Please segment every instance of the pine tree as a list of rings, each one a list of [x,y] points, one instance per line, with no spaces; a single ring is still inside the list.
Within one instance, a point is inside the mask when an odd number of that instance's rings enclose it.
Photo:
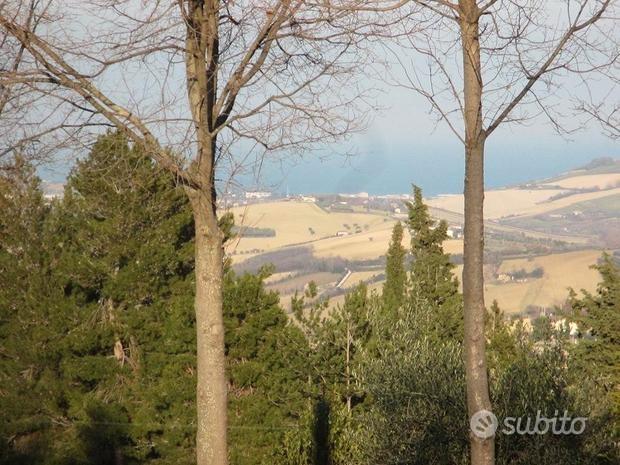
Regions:
[[[394,226],[390,243],[386,256],[386,265],[385,270],[386,280],[383,286],[383,291],[382,296],[384,307],[389,314],[395,315],[398,308],[402,305],[406,287],[406,277],[405,262],[406,250],[402,245],[403,235],[404,231],[401,223],[397,222]]]
[[[506,320],[504,313],[495,298],[492,303],[491,308],[487,310],[486,321],[485,325],[488,351],[488,361],[489,371],[492,378],[516,360],[523,352],[528,353],[532,350],[531,335],[524,328],[521,322],[516,322],[511,326]]]
[[[437,223],[431,218],[426,205],[423,201],[421,189],[414,185],[414,202],[407,202],[408,212],[408,225],[411,235],[411,253],[414,259],[411,268],[412,280],[415,284],[413,291],[418,298],[424,299],[433,304],[440,305],[453,296],[458,293],[458,284],[452,273],[454,267],[451,263],[449,254],[444,253],[442,244],[448,238],[447,231],[447,223],[442,220]]]
[[[0,171],[0,309],[7,313],[2,315],[2,321],[9,319],[12,313],[17,311],[32,297],[31,292],[36,292],[34,284],[41,284],[28,278],[38,276],[40,268],[46,268],[46,259],[44,239],[45,222],[49,209],[44,200],[39,180],[32,165],[28,164],[24,158],[16,155],[11,167]]]
[[[304,333],[310,348],[307,360],[310,404],[306,414],[312,426],[286,436],[286,446],[278,451],[279,463],[283,465],[302,463],[329,463],[335,465],[357,464],[361,460],[359,444],[353,438],[360,430],[360,415],[366,395],[359,377],[359,371],[362,355],[371,340],[370,312],[378,305],[377,297],[369,293],[366,285],[361,283],[346,294],[343,304],[329,310],[326,301],[313,301],[307,308],[303,297],[295,296],[291,302],[297,323]],[[306,444],[304,459],[300,460],[291,447],[298,447],[302,444]],[[304,297],[312,300],[316,296],[310,285]]]
[[[65,391],[67,424],[77,425],[69,453],[86,462],[93,461],[95,457],[122,456],[123,460],[140,462],[150,457],[165,463],[191,463],[194,435],[190,413],[194,400],[194,343],[192,309],[192,249],[193,225],[187,202],[170,175],[160,171],[120,134],[110,133],[100,138],[86,157],[78,163],[69,176],[63,201],[52,214],[57,260],[55,275],[64,291],[66,307],[63,316],[67,334],[64,338],[61,371]],[[118,429],[105,428],[108,423],[126,426]]]
[[[575,355],[582,365],[584,371],[596,377],[606,388],[610,393],[615,415],[615,436],[620,438],[620,268],[610,254],[604,253],[599,264],[593,267],[600,273],[602,280],[598,285],[596,293],[592,294],[584,291],[583,297],[578,298],[572,290],[569,299],[569,304],[575,312],[575,316],[581,327],[583,334],[591,336],[582,338],[575,347]]]
[[[60,390],[56,369],[59,338],[50,317],[57,298],[62,300],[62,294],[58,294],[49,278],[51,259],[47,246],[46,224],[49,213],[34,167],[16,155],[10,168],[0,171],[0,385],[0,410],[2,414],[0,425],[0,463],[41,463],[46,457],[47,445],[53,438],[53,427],[51,419],[59,417]]]
[[[171,176],[159,171],[120,135],[111,133],[101,137],[87,157],[80,161],[70,175],[63,200],[48,208],[31,173],[24,176],[23,195],[15,196],[13,184],[0,199],[7,208],[0,211],[1,232],[0,267],[10,272],[0,274],[1,344],[0,373],[4,382],[0,402],[6,421],[1,424],[2,439],[13,438],[8,450],[0,450],[0,464],[22,463],[87,465],[96,464],[190,464],[195,462],[195,323],[193,307],[194,277],[193,267],[194,225],[187,201]],[[264,290],[266,274],[237,276],[229,270],[224,279],[226,344],[231,381],[231,435],[236,438],[230,454],[239,465],[255,464],[267,459],[288,428],[296,428],[305,407],[308,344],[300,330],[289,323],[276,294]],[[231,231],[232,218],[226,214],[221,220],[223,230]],[[28,245],[28,260],[20,259]]]
[[[461,340],[462,332],[462,299],[458,291],[458,281],[453,275],[454,266],[450,261],[450,255],[443,251],[443,242],[448,238],[447,231],[447,223],[443,220],[438,223],[432,219],[423,200],[422,191],[418,186],[414,186],[414,201],[407,203],[408,211],[408,220],[407,225],[411,235],[411,254],[413,259],[410,270],[408,297],[408,303],[409,311],[418,312],[419,318],[426,318],[437,336]],[[431,314],[425,314],[422,309],[432,309]]]
[[[79,166],[68,185],[77,192],[72,201],[82,205],[77,238],[86,238],[79,248],[97,247],[85,273],[72,277],[82,288],[91,283],[84,278],[100,275],[95,290],[88,290],[99,302],[105,302],[114,314],[107,337],[107,351],[113,344],[121,343],[127,356],[125,367],[128,388],[117,401],[134,421],[136,434],[129,437],[140,455],[126,449],[126,454],[142,461],[154,456],[163,464],[194,463],[195,333],[193,313],[193,222],[187,202],[170,177],[156,171],[154,165],[143,161],[119,136],[113,135],[111,140],[103,140],[85,163]],[[231,460],[240,465],[253,464],[268,456],[273,445],[279,442],[285,428],[295,427],[304,391],[307,343],[298,329],[290,325],[276,294],[264,291],[264,279],[270,274],[268,269],[256,276],[250,275],[237,276],[228,269],[224,281],[224,314],[226,330],[226,350],[230,376],[230,396]],[[119,170],[113,177],[115,184],[103,183],[97,175],[100,170]],[[226,215],[219,220],[224,231],[232,231],[232,216]]]
[[[264,280],[271,274],[271,269],[265,269],[255,275],[245,274],[237,277],[231,270],[226,274],[224,289],[225,300],[226,346],[231,386],[229,405],[231,445],[231,462],[239,465],[268,464],[274,450],[283,440],[286,429],[297,429],[309,395],[308,376],[310,372],[308,367],[309,347],[300,329],[291,324],[279,303],[279,296],[274,292],[264,290]]]

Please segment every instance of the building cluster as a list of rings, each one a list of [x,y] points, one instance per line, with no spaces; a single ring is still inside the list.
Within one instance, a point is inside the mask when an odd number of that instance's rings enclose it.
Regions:
[[[245,199],[256,199],[258,200],[271,198],[272,197],[272,193],[268,191],[248,191],[246,192],[245,193]]]
[[[328,194],[316,194],[312,195],[302,194],[285,194],[259,189],[250,191],[230,192],[223,195],[220,199],[222,206],[235,207],[257,203],[279,201],[294,201],[315,204],[327,211],[338,212],[361,212],[366,211],[383,212],[397,219],[403,220],[407,218],[407,210],[404,203],[413,199],[411,194],[398,194],[372,195],[367,192]],[[448,238],[459,239],[463,238],[463,228],[461,224],[450,224],[447,231]],[[343,237],[351,234],[351,231],[337,231],[336,236]]]

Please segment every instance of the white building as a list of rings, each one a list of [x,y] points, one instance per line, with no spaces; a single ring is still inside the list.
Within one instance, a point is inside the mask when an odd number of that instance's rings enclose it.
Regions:
[[[458,226],[450,226],[447,230],[447,234],[449,238],[456,239],[461,238],[463,235],[463,231],[462,227]]]
[[[357,198],[368,199],[370,196],[368,192],[358,192],[360,193],[352,194],[339,194],[340,197],[347,198]]]
[[[245,198],[248,199],[263,199],[271,197],[272,193],[267,191],[251,191],[249,192],[245,192]]]

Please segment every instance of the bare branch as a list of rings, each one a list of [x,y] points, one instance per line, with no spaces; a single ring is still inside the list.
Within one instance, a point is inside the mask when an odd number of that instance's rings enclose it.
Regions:
[[[566,67],[566,65],[561,65],[553,66],[559,56],[564,52],[567,45],[574,37],[578,32],[587,28],[598,21],[603,15],[612,2],[612,0],[605,0],[597,10],[586,19],[580,21],[588,1],[582,3],[578,13],[573,21],[542,64],[534,73],[529,75],[526,83],[523,88],[506,106],[496,119],[490,124],[486,130],[486,134],[490,135],[506,118],[531,90],[544,74],[555,71]]]

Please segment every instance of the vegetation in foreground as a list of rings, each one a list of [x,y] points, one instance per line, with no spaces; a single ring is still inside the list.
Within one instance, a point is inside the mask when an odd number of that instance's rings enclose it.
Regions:
[[[195,462],[195,323],[193,315],[193,220],[187,203],[168,174],[159,171],[120,136],[111,134],[101,138],[89,157],[75,167],[62,200],[46,203],[32,168],[20,158],[0,181],[0,330],[1,422],[0,464],[179,464]],[[229,375],[230,459],[232,464],[463,464],[468,462],[468,430],[462,358],[462,301],[448,255],[442,250],[447,228],[432,221],[417,189],[405,225],[396,225],[386,259],[386,281],[382,294],[372,293],[362,284],[348,293],[343,304],[328,313],[326,302],[317,300],[314,285],[293,299],[293,316],[284,313],[277,294],[265,290],[264,280],[273,271],[266,267],[258,274],[235,275],[227,264],[224,286],[227,367]],[[549,329],[530,335],[523,326],[508,326],[496,304],[488,311],[489,368],[493,401],[498,417],[531,415],[558,410],[589,418],[587,431],[581,436],[497,436],[497,462],[505,464],[617,464],[620,346],[620,270],[608,256],[597,266],[602,278],[597,293],[567,296],[566,317],[592,331],[575,345],[562,330]],[[411,246],[404,249],[401,241],[404,228],[412,235]],[[223,229],[233,232],[231,217],[222,218]],[[114,182],[103,180],[98,173],[114,172]]]

